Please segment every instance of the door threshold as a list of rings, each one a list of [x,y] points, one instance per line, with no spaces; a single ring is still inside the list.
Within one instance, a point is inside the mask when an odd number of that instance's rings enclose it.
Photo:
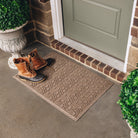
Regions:
[[[125,79],[127,74],[126,74],[123,72],[117,69],[102,61],[90,56],[89,54],[85,54],[83,50],[83,52],[77,49],[79,46],[76,45],[76,48],[74,44],[70,46],[71,45],[67,45],[67,40],[69,38],[67,38],[63,40],[66,40],[66,43],[64,43],[60,40],[61,41],[57,40],[53,40],[52,43],[52,48],[74,59],[78,62],[83,63],[81,64],[86,65],[91,68],[99,72],[116,81],[120,83],[122,83],[124,79]],[[85,50],[86,52],[86,49]]]
[[[63,38],[59,39],[59,41],[79,51],[89,56],[92,56],[93,58],[98,60],[108,65],[112,66],[112,67],[117,69],[123,72],[124,72],[124,64],[126,64],[122,61],[108,55],[97,50],[87,46],[76,41],[70,39],[66,37],[61,37]]]

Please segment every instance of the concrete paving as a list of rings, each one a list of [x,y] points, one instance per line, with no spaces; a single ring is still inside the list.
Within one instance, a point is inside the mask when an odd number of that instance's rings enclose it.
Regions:
[[[119,92],[120,94],[121,85],[115,82],[113,86],[88,110],[80,119],[79,121],[75,122],[53,107],[35,94],[29,89],[24,86],[11,77],[16,74],[18,70],[13,70],[8,67],[7,61],[10,54],[5,53],[0,51],[0,107],[0,138],[129,138],[129,133],[130,131],[126,123],[122,118],[120,107],[116,103],[118,99]],[[43,56],[47,54],[52,51],[51,49],[38,43],[36,43],[31,46],[27,47],[27,49],[23,51],[26,53],[37,47],[40,54]]]

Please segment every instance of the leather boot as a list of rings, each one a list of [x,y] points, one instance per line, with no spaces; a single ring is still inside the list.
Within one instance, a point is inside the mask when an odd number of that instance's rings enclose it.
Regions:
[[[29,60],[27,57],[23,57],[21,58],[14,58],[14,61],[13,59],[15,66],[16,64],[16,66],[18,70],[18,74],[21,79],[28,80],[34,82],[41,82],[45,80],[46,78],[44,75],[37,73],[32,69],[30,65]]]
[[[46,61],[40,56],[39,55],[37,51],[37,49],[35,49],[31,52],[30,52],[28,56],[32,64],[34,70],[38,70],[46,66],[47,65],[47,61]]]

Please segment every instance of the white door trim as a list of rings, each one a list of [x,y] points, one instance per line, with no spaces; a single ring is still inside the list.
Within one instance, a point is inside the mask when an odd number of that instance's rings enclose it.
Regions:
[[[54,32],[54,38],[58,40],[63,37],[63,19],[62,21],[63,17],[62,19],[62,13],[61,0],[50,0],[51,7],[52,17],[53,26]]]
[[[81,51],[81,52],[93,57],[94,58],[98,60],[115,68],[116,68],[121,71],[126,72],[127,70],[127,65],[129,50],[131,43],[131,38],[132,40],[131,33],[131,28],[133,24],[134,15],[135,11],[135,8],[137,0],[134,0],[132,15],[130,27],[128,38],[128,41],[126,53],[125,62],[123,62],[106,54],[94,49],[72,40],[65,37],[63,33],[63,24],[62,11],[61,0],[50,0],[51,6],[52,17],[54,33],[54,38],[72,47],[77,50]]]

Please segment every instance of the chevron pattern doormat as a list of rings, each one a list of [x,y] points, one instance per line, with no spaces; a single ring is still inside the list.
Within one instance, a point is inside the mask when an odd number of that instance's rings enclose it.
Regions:
[[[71,118],[76,121],[97,101],[112,85],[113,83],[106,79],[100,76],[86,68],[57,53],[54,52],[44,57],[46,59],[51,58],[55,59],[55,63],[52,66],[44,68],[41,72],[46,75],[48,76],[47,80],[43,82],[39,83],[34,83],[27,81],[23,81],[16,75],[13,77],[23,84],[28,87],[34,92],[46,101],[59,110]]]

